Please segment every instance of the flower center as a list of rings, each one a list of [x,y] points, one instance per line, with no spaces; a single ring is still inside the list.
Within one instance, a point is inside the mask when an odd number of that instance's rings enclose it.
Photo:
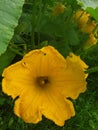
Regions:
[[[41,87],[46,86],[49,82],[49,78],[46,76],[39,76],[41,77],[37,77],[36,81],[37,85]]]

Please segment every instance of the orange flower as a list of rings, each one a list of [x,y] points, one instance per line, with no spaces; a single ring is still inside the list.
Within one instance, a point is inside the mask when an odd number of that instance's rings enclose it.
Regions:
[[[78,10],[74,16],[74,19],[77,23],[82,32],[87,33],[85,34],[89,34],[92,33],[96,26],[96,22],[93,20],[91,20],[89,16],[91,15],[86,12],[82,10],[79,10],[79,12]]]
[[[86,89],[86,79],[87,75],[83,72],[87,67],[87,65],[79,58],[81,57],[75,56],[72,52],[65,60],[64,58],[57,50],[50,46],[46,46],[48,47],[42,47],[44,48],[38,50],[34,50],[25,55],[22,60],[10,66],[4,70],[3,75],[2,88],[3,92],[7,94],[13,98],[14,100],[18,95],[19,97],[15,102],[14,111],[16,115],[22,118],[25,122],[32,123],[37,123],[42,120],[42,115],[43,115],[47,118],[54,121],[56,125],[63,126],[65,121],[75,115],[75,111],[72,102],[68,99],[67,98],[69,97],[73,99],[76,99],[79,95],[81,93],[85,91]]]
[[[89,19],[89,17],[90,15],[82,10],[78,10],[74,16],[74,20],[79,24],[77,25],[81,28],[85,26],[83,25],[86,25]]]
[[[88,23],[84,25],[81,29],[81,31],[87,34],[89,34],[93,33],[93,29],[94,30],[96,26],[96,22],[94,21],[89,21]]]

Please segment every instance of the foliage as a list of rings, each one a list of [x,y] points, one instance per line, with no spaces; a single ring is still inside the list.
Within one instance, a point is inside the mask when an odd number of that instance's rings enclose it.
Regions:
[[[94,16],[93,17],[98,23],[98,14],[97,16],[98,12],[98,7],[97,7],[94,9],[90,7],[89,6],[86,10],[92,15],[90,16]]]
[[[22,56],[32,49],[40,48],[47,45],[52,45],[65,57],[70,53],[68,52],[73,52],[78,55],[80,55],[83,60],[89,65],[89,70],[88,68],[87,73],[89,73],[87,91],[83,94],[81,94],[77,100],[72,102],[75,102],[76,116],[66,122],[64,127],[59,127],[53,124],[53,122],[49,121],[43,117],[43,121],[36,125],[24,123],[24,122],[13,114],[13,105],[14,101],[9,97],[2,93],[1,86],[1,82],[0,85],[0,130],[4,130],[8,129],[13,130],[21,130],[19,129],[28,130],[67,130],[73,130],[71,129],[80,130],[98,130],[98,100],[97,102],[98,96],[97,92],[98,90],[98,78],[97,80],[98,74],[98,43],[95,45],[87,49],[84,49],[84,45],[88,38],[88,34],[83,33],[80,29],[77,24],[73,19],[74,14],[81,8],[81,4],[78,4],[77,0],[60,0],[62,1],[56,0],[25,0],[25,2],[22,0],[8,0],[10,1],[5,0],[1,0],[0,3],[0,83],[2,80],[2,72],[4,69],[6,67],[22,58]],[[98,7],[95,8],[86,6],[86,10],[90,15],[91,19],[95,21],[97,25],[98,23]],[[54,13],[56,10],[55,6],[60,3],[65,6],[64,10],[58,13]],[[98,39],[98,26],[96,26],[95,30],[96,34]]]
[[[12,0],[6,1],[8,0],[1,0],[0,3],[0,55],[5,52],[9,42],[10,42],[10,40],[12,37],[14,32],[14,28],[16,27],[18,20],[21,14],[22,9],[21,11],[21,9],[24,2],[24,0],[17,0],[17,2],[14,0],[10,1]]]

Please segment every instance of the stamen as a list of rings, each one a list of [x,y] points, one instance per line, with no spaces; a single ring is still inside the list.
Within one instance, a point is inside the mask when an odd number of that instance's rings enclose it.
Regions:
[[[42,87],[47,85],[49,82],[49,78],[46,76],[41,76],[36,78],[36,82],[37,86],[38,86]]]
[[[45,83],[44,79],[43,81],[42,79],[41,84],[44,85]]]

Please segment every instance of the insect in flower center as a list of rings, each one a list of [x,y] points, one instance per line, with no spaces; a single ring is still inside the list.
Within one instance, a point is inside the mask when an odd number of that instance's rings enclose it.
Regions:
[[[41,87],[46,86],[49,82],[49,78],[46,76],[39,76],[41,77],[37,77],[36,80],[37,85]]]

